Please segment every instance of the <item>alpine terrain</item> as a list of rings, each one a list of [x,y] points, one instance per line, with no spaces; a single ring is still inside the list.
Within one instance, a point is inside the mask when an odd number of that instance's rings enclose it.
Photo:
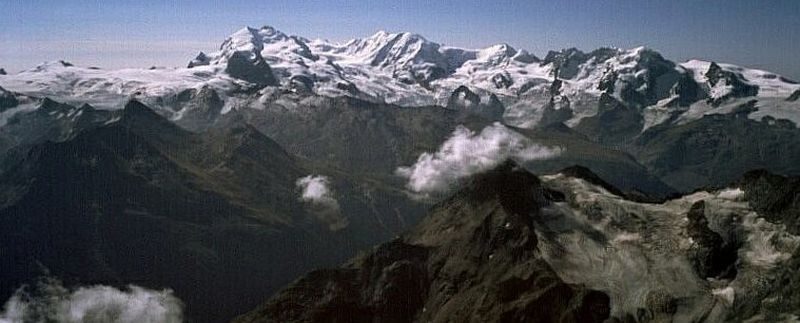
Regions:
[[[429,322],[664,322],[792,321],[800,318],[800,250],[800,83],[776,73],[719,62],[696,60],[675,63],[651,48],[561,49],[538,56],[504,43],[476,50],[446,46],[417,34],[384,32],[343,42],[303,38],[268,27],[240,29],[224,40],[217,51],[188,56],[185,67],[111,70],[54,60],[17,73],[0,69],[0,295],[4,303],[0,322]]]

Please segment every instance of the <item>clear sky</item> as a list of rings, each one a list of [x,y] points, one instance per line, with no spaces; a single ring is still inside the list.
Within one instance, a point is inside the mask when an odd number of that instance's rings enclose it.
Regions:
[[[608,1],[600,0],[519,0],[471,1],[415,0],[325,1],[271,0],[252,1],[238,0],[221,1],[203,0],[184,1],[44,0],[0,0],[0,65],[10,71],[30,68],[43,61],[64,59],[80,65],[110,68],[162,66],[182,66],[200,50],[213,51],[225,37],[245,25],[254,26],[271,25],[287,33],[306,37],[339,40],[368,36],[379,30],[416,32],[433,41],[461,47],[481,47],[504,42],[542,56],[549,50],[570,47],[589,50],[602,46],[632,47],[645,45],[674,60],[700,58],[766,69],[800,80],[800,0],[708,0],[673,0],[665,1],[631,0]]]

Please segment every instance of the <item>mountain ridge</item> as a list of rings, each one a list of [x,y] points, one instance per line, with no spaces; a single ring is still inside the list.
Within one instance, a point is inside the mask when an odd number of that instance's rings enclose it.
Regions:
[[[600,322],[609,316],[608,296],[601,292],[587,289],[582,286],[566,284],[558,278],[546,263],[534,255],[537,241],[533,228],[533,219],[541,206],[550,203],[551,196],[541,190],[538,178],[526,172],[513,162],[507,161],[494,169],[474,177],[466,187],[433,208],[430,215],[414,231],[380,246],[337,269],[317,270],[298,280],[257,309],[234,320],[238,322],[323,322],[373,321],[408,322],[419,321],[442,322],[454,320],[469,322],[522,321],[531,322],[573,321]],[[441,232],[449,227],[448,234]]]
[[[405,199],[402,192],[365,176],[312,165],[292,155],[244,120],[226,120],[226,127],[196,133],[180,128],[138,101],[130,101],[124,109],[95,126],[82,129],[68,138],[34,144],[0,174],[0,236],[2,248],[0,261],[5,269],[0,284],[0,296],[7,297],[20,286],[46,274],[59,277],[69,286],[81,283],[120,285],[134,283],[144,286],[172,288],[188,305],[187,312],[191,319],[202,322],[216,322],[228,319],[292,279],[296,273],[327,262],[341,261],[359,249],[389,238],[408,221],[413,223],[423,204]],[[301,200],[296,180],[320,170],[327,170],[337,206],[333,212]],[[63,107],[55,103],[46,103],[56,108]]]
[[[797,302],[791,289],[798,281],[790,277],[791,286],[761,280],[764,275],[790,276],[793,269],[781,270],[783,265],[796,268],[798,247],[796,204],[785,198],[798,192],[797,177],[787,178],[760,171],[751,172],[727,187],[644,204],[613,193],[620,192],[587,169],[572,167],[556,175],[534,176],[510,161],[491,170],[474,176],[461,190],[434,206],[426,217],[410,231],[359,256],[337,268],[313,270],[234,322],[333,322],[385,320],[395,322],[448,322],[456,319],[467,322],[543,322],[566,321],[595,322],[629,322],[679,320],[739,321],[747,318],[773,320],[792,318]],[[775,237],[765,244],[776,254],[775,263],[766,263],[754,255],[755,239],[763,234]],[[770,192],[789,182],[791,192],[773,198]],[[755,218],[765,226],[751,226]],[[757,207],[751,209],[745,201],[752,201]]]
[[[445,46],[413,33],[390,33],[382,31],[370,36],[340,43],[289,35],[269,26],[260,28],[245,27],[234,33],[223,42],[218,53],[201,53],[189,63],[189,69],[158,69],[137,72],[134,68],[116,72],[114,79],[132,84],[133,88],[121,90],[123,96],[105,103],[125,101],[132,96],[138,96],[150,106],[168,108],[158,112],[179,118],[182,114],[170,110],[169,92],[209,86],[227,99],[236,89],[252,84],[259,88],[269,85],[298,90],[294,85],[301,84],[304,90],[327,96],[352,96],[372,101],[392,103],[402,106],[436,105],[445,106],[452,93],[460,86],[466,86],[486,101],[494,94],[506,108],[506,118],[515,125],[535,122],[520,114],[523,106],[538,105],[547,98],[545,86],[558,78],[563,84],[562,95],[572,99],[582,96],[594,100],[609,89],[626,103],[636,96],[647,106],[654,106],[661,100],[673,99],[669,88],[678,79],[697,84],[704,95],[718,97],[719,104],[729,98],[727,84],[717,86],[716,77],[709,79],[705,75],[714,65],[727,75],[724,82],[758,86],[757,97],[788,99],[800,85],[778,74],[726,64],[695,60],[679,63],[671,62],[652,49],[641,47],[631,49],[601,48],[587,53],[574,48],[548,52],[544,60],[503,43],[479,49],[469,49]],[[54,98],[84,96],[82,100],[91,101],[94,89],[80,90],[81,94],[38,79],[34,73],[54,73],[68,77],[89,78],[106,77],[103,70],[88,70],[60,62],[43,65],[21,73],[0,77],[0,85],[12,90]],[[575,124],[585,115],[594,114],[593,109],[582,111],[573,109],[576,113],[567,124]],[[675,93],[685,105],[703,98],[692,94]],[[40,86],[21,84],[13,81],[18,78],[36,80]],[[80,86],[94,86],[98,80],[75,82]],[[106,101],[119,94],[107,93],[102,100]],[[754,93],[741,92],[748,96]]]

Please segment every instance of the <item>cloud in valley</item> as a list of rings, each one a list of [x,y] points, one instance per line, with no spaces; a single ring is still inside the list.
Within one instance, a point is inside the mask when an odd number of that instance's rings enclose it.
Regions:
[[[546,147],[532,142],[527,138],[499,123],[494,123],[477,133],[463,126],[458,126],[449,138],[433,153],[423,153],[412,166],[398,168],[397,174],[407,179],[407,188],[415,192],[426,194],[448,191],[457,181],[475,174],[492,169],[507,159],[511,159],[520,162],[550,158],[560,154],[562,149],[558,147]]]
[[[26,287],[20,288],[5,304],[0,316],[0,323],[47,322],[86,323],[92,322],[117,323],[131,323],[135,322],[150,323],[173,323],[183,322],[183,303],[168,289],[158,291],[131,285],[122,290],[108,286],[99,285],[69,289],[64,287],[57,279],[43,279],[32,290]]]
[[[326,176],[320,175],[310,175],[299,178],[296,182],[297,187],[301,190],[300,200],[306,203],[311,212],[315,214],[317,218],[327,224],[332,231],[343,229],[348,225],[347,219],[342,216],[339,203],[335,197],[331,187],[330,179]]]

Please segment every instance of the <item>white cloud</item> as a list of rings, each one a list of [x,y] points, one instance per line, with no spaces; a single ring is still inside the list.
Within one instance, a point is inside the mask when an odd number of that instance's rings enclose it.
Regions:
[[[423,153],[413,166],[398,168],[397,174],[408,179],[407,187],[412,191],[425,194],[447,191],[457,181],[471,175],[492,169],[509,158],[521,162],[548,158],[561,154],[561,148],[546,147],[533,143],[529,139],[499,123],[485,127],[480,133],[476,133],[463,126],[458,126],[450,138],[445,141],[435,153]]]
[[[300,200],[307,203],[312,213],[316,214],[318,219],[328,224],[330,229],[335,231],[346,227],[348,223],[346,218],[341,215],[340,206],[331,189],[330,179],[326,176],[320,175],[309,175],[304,177],[299,178],[296,182],[297,187],[301,189],[301,193]]]
[[[330,181],[327,176],[317,175],[310,175],[300,178],[296,181],[296,185],[302,190],[300,199],[305,202],[328,204],[334,203],[338,205],[338,204],[330,189]]]
[[[183,303],[168,289],[159,291],[147,289],[132,285],[123,290],[112,287],[100,285],[70,289],[65,288],[58,280],[48,279],[37,284],[37,288],[31,293],[24,287],[19,289],[6,303],[3,310],[0,314],[0,323],[47,322],[86,323],[92,322],[123,323],[143,322],[162,323],[183,322]]]

